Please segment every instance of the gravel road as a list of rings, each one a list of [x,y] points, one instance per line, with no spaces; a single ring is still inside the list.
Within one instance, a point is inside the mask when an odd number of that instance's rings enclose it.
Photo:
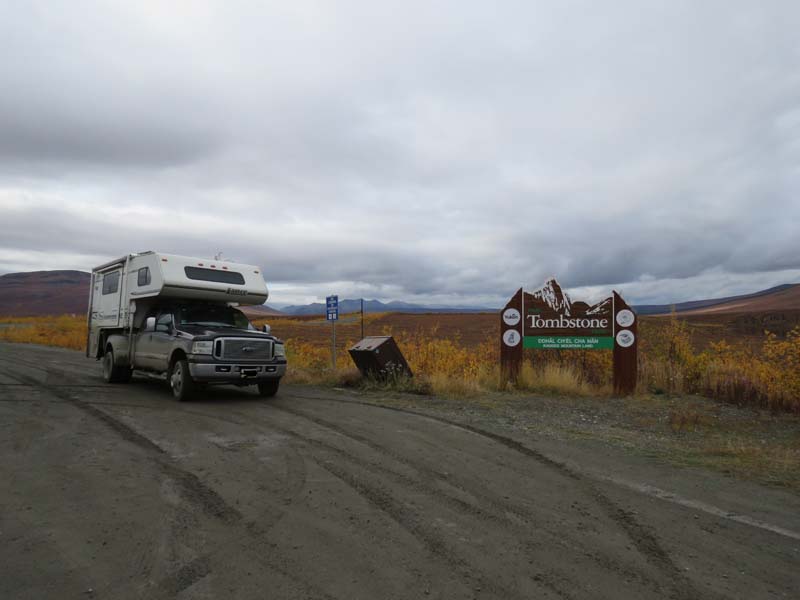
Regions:
[[[486,599],[798,598],[800,583],[800,501],[790,493],[728,480],[714,485],[716,475],[687,475],[626,457],[520,436],[448,414],[383,405],[378,395],[303,386],[284,386],[275,399],[264,400],[248,389],[216,388],[190,403],[176,403],[162,383],[137,378],[129,385],[105,385],[98,364],[73,351],[0,343],[0,599],[169,598]]]

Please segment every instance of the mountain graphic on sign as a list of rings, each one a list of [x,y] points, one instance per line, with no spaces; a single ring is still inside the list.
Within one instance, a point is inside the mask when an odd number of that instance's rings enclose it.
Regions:
[[[612,307],[612,299],[613,298],[609,297],[591,307],[584,313],[588,316],[606,314],[610,312]]]
[[[571,316],[572,302],[569,296],[561,287],[554,277],[550,277],[540,289],[532,293],[533,298],[543,302],[557,313]]]

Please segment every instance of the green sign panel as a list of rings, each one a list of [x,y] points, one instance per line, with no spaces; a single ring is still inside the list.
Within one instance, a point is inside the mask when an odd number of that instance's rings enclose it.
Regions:
[[[523,348],[542,349],[590,349],[594,350],[609,349],[613,349],[614,345],[614,338],[610,336],[525,336],[523,342]]]

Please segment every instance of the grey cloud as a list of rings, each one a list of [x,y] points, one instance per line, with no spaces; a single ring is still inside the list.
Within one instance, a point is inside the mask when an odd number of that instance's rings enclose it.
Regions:
[[[162,167],[194,161],[214,151],[218,140],[207,132],[178,130],[168,124],[161,128],[152,123],[112,122],[101,131],[96,130],[96,120],[85,118],[81,120],[54,116],[42,123],[42,115],[32,115],[25,120],[16,114],[13,122],[4,122],[0,116],[0,159],[6,162],[4,169],[14,172],[37,170],[42,163],[61,163],[68,167],[76,162],[97,165],[115,165],[145,167]],[[0,106],[0,115],[13,113]]]
[[[0,57],[0,249],[103,257],[147,248],[208,256],[217,251],[262,265],[272,282],[305,290],[336,284],[414,299],[437,298],[470,304],[472,298],[500,298],[518,286],[555,274],[569,287],[629,285],[651,301],[670,290],[649,280],[670,282],[674,290],[722,288],[721,280],[761,282],[760,274],[800,268],[796,224],[800,217],[800,59],[795,42],[800,12],[795,3],[666,3],[643,10],[638,1],[611,6],[516,2],[499,6],[420,2],[398,4],[346,2],[333,7],[311,3],[194,2],[191,6],[88,3],[79,11],[72,3],[0,7],[0,35],[7,49]]]
[[[131,28],[121,27],[125,14],[111,14],[106,6],[89,2],[83,15],[77,6],[52,4],[7,4],[0,8],[0,34],[4,47],[0,70],[4,91],[0,98],[0,157],[8,170],[12,163],[22,163],[24,168],[34,169],[48,163],[62,163],[65,170],[72,170],[75,162],[95,166],[109,165],[160,167],[188,162],[208,154],[221,145],[222,134],[217,124],[208,119],[209,113],[221,105],[220,100],[210,95],[208,84],[190,76],[191,66],[177,46],[157,40],[133,19]]]

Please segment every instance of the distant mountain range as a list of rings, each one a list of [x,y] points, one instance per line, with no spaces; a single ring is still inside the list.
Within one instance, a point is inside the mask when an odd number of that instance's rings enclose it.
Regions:
[[[27,316],[69,314],[86,314],[90,273],[72,270],[55,270],[17,273],[12,273],[0,276],[0,316]],[[785,284],[751,294],[670,304],[633,306],[640,315],[669,314],[673,309],[682,314],[763,312],[767,311],[800,310],[800,284]],[[404,302],[383,302],[376,300],[364,300],[365,312],[444,313],[493,312],[500,309],[488,307],[453,307],[427,306]],[[294,305],[277,310],[267,305],[244,307],[245,312],[252,317],[289,315],[302,316],[321,316],[325,314],[325,305],[320,302],[306,305]],[[538,291],[551,304],[577,309],[583,303],[573,302],[554,280],[553,284]],[[339,302],[340,313],[351,313],[360,311],[360,299],[344,299]],[[590,311],[600,308],[596,307],[584,307]]]
[[[42,271],[13,273],[0,276],[0,315],[13,316],[31,316],[65,314],[87,314],[90,273],[73,270],[54,270],[52,271]]]
[[[397,301],[385,303],[377,300],[368,300],[364,299],[364,309],[366,313],[389,312],[418,313],[459,313],[482,312],[495,312],[498,308],[474,307],[445,307],[429,306]],[[316,315],[325,315],[327,306],[323,303],[314,303],[306,305],[292,305],[281,308],[282,312],[289,315],[301,316]],[[358,312],[361,310],[361,299],[345,299],[339,301],[339,314]]]
[[[662,315],[674,312],[684,314],[728,313],[737,312],[757,312],[800,309],[800,284],[784,284],[750,294],[661,305],[637,305],[632,308],[640,315]],[[612,300],[608,298],[593,306],[589,306],[579,301],[573,302],[568,293],[564,291],[555,279],[551,277],[542,287],[530,294],[536,299],[544,303],[556,312],[562,312],[569,317],[573,313],[590,315],[604,312]]]
[[[88,299],[91,276],[88,272],[68,270],[42,271],[13,273],[0,276],[0,316],[32,316],[70,314],[86,314],[88,307]],[[246,313],[253,318],[284,314],[266,305],[247,307]]]
[[[670,314],[673,310],[677,313],[699,314],[704,313],[758,312],[774,310],[791,310],[800,309],[800,284],[784,284],[750,294],[712,299],[683,302],[674,304],[654,305],[640,305],[632,307],[638,314],[644,315]]]
[[[30,316],[68,314],[85,314],[88,307],[88,295],[91,275],[87,272],[68,270],[43,271],[12,273],[0,276],[0,316]],[[497,310],[490,308],[462,308],[430,307],[404,302],[394,302],[384,303],[377,300],[364,300],[365,312],[408,312],[412,313],[433,312],[448,312],[452,313],[492,311]],[[266,305],[241,307],[250,318],[287,315],[325,315],[325,303],[314,303],[309,305],[291,306],[279,310]],[[346,299],[339,302],[340,314],[360,311],[360,299]]]

